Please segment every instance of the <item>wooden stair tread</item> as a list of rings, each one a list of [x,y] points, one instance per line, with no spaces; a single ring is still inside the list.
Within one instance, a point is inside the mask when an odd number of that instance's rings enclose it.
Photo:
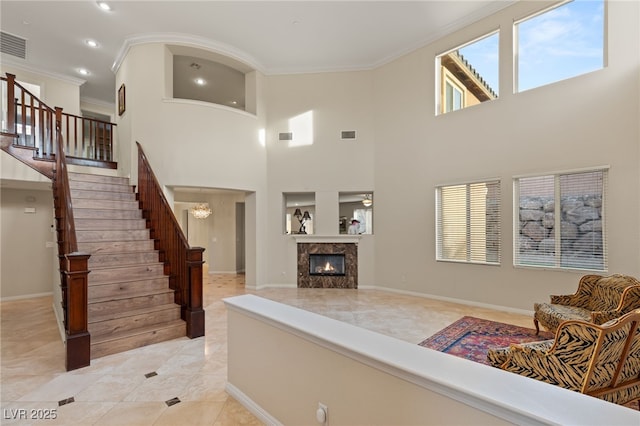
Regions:
[[[121,312],[116,314],[112,313],[100,315],[94,315],[90,317],[88,323],[93,324],[110,320],[131,317],[138,315],[148,314],[168,309],[179,309],[179,304],[171,303],[135,309],[131,309],[127,311]]]
[[[92,268],[92,271],[103,270],[117,270],[130,269],[136,267],[150,266],[155,267],[162,266],[164,263],[157,261],[153,262],[142,262],[133,264],[121,265],[106,266],[104,267],[96,266]]]
[[[178,327],[186,327],[185,321],[181,319],[159,324],[155,324],[122,331],[103,336],[91,336],[91,346],[102,344],[108,342],[116,341],[126,337],[130,337],[169,328]]]

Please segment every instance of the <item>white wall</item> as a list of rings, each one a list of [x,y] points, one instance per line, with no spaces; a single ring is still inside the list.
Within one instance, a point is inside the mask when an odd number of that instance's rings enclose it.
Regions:
[[[283,193],[308,192],[315,193],[314,235],[338,235],[339,203],[338,192],[373,192],[374,188],[373,78],[372,72],[353,72],[272,76],[267,77],[268,127],[267,131],[269,198],[268,226],[269,254],[268,284],[296,286],[297,278],[297,252],[295,239],[289,235],[284,235],[283,222]],[[289,120],[310,111],[313,116],[313,144],[305,146],[289,146],[288,141],[279,141],[279,133],[291,131]],[[359,242],[359,285],[373,285],[373,247],[376,236],[368,236]],[[342,130],[356,130],[357,140],[341,140]],[[294,131],[294,139],[299,135]]]
[[[251,72],[249,87],[255,87],[257,115],[197,102],[171,100],[169,85],[171,55],[160,42],[132,46],[116,75],[116,87],[126,83],[127,99],[126,112],[117,118],[120,145],[119,174],[136,178],[136,140],[142,144],[162,185],[228,188],[252,193],[246,199],[247,261],[247,287],[283,284],[293,286],[296,281],[296,242],[282,231],[282,192],[316,192],[316,229],[323,234],[337,234],[338,192],[367,191],[375,192],[374,236],[364,236],[360,243],[360,285],[529,310],[534,301],[547,300],[549,294],[573,292],[582,273],[512,267],[512,176],[610,165],[608,208],[609,271],[640,276],[640,81],[640,39],[638,2],[608,1],[608,64],[605,69],[519,94],[511,93],[510,33],[513,19],[523,17],[541,3],[522,1],[484,20],[371,71],[271,76]],[[494,176],[502,180],[502,266],[462,265],[435,261],[434,189],[435,185]],[[500,27],[503,58],[501,62],[500,99],[439,117],[434,116],[434,55]],[[310,146],[292,147],[278,139],[278,133],[289,131],[288,120],[306,111],[313,111],[314,144]],[[68,83],[69,101],[62,95],[52,103],[71,109],[66,103],[77,103],[77,88]],[[357,130],[356,141],[340,141],[340,130]],[[266,149],[258,140],[258,129],[266,128]],[[54,96],[53,82],[47,82],[47,96]],[[2,177],[6,178],[4,153]]]
[[[231,192],[227,194],[185,193],[175,193],[174,204],[174,211],[180,221],[184,222],[185,215],[184,211],[198,203],[207,203],[212,210],[212,214],[207,219],[196,219],[191,215],[187,213],[188,226],[183,226],[183,230],[188,229],[188,236],[190,245],[206,248],[203,257],[208,266],[209,273],[236,273],[236,233],[236,203],[245,201],[245,193]]]
[[[171,91],[164,79],[171,79],[170,71],[171,53],[162,43],[151,43],[132,46],[117,72],[115,85],[125,84],[127,96],[126,112],[118,119],[119,131],[124,130],[119,139],[123,154],[119,158],[129,157],[129,164],[122,163],[124,168],[131,166],[130,172],[123,168],[123,174],[129,174],[136,182],[137,153],[135,141],[141,144],[161,185],[221,188],[264,193],[266,189],[266,150],[258,139],[259,128],[264,125],[264,116],[252,114],[232,108],[195,101],[170,99]],[[255,286],[265,277],[258,262],[247,262],[246,280],[249,286]],[[252,252],[266,253],[265,242],[259,234],[255,232],[246,240]],[[256,211],[246,215],[248,220],[265,217],[265,197],[260,197],[254,207]],[[261,93],[261,76],[252,72],[256,92]],[[253,231],[263,229],[261,225],[252,227]]]
[[[59,274],[54,273],[58,266],[54,259],[57,252],[55,245],[56,238],[52,228],[54,224],[53,199],[51,190],[29,189],[13,189],[3,187],[0,191],[0,203],[2,207],[0,218],[1,247],[0,252],[0,296],[2,300],[40,295],[50,295],[59,282]]]
[[[510,31],[514,18],[525,16],[536,4],[532,2],[519,3],[491,17],[375,70],[375,178],[376,286],[530,310],[534,301],[548,300],[548,294],[574,293],[581,273],[512,267],[512,176],[521,174],[544,173],[610,164],[608,204],[609,273],[640,275],[639,202],[639,96],[640,39],[637,2],[613,1],[609,3],[609,47],[608,66],[602,70],[519,94],[511,94],[510,57],[506,54],[512,44]],[[497,176],[502,181],[502,261],[499,267],[435,262],[435,185]],[[434,58],[438,54],[500,27],[502,57],[499,100],[436,117],[434,103]]]
[[[37,85],[41,88],[39,98],[48,106],[52,108],[59,107],[63,108],[63,112],[75,115],[80,115],[80,87],[84,82],[84,80],[58,75],[49,74],[32,70],[9,64],[3,64],[0,67],[0,72],[5,78],[7,72],[15,75],[17,80],[28,83]]]

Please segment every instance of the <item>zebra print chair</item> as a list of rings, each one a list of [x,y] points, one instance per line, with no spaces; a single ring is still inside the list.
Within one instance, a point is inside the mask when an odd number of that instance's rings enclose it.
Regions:
[[[487,359],[492,366],[531,378],[596,397],[614,403],[623,405],[640,399],[640,308],[602,325],[598,325],[578,320],[570,320],[562,323],[558,328],[554,340],[521,344],[513,344],[508,348],[493,349],[488,352]]]
[[[592,275],[586,275],[581,278],[576,293],[571,295],[550,296],[550,303],[534,303],[534,324],[538,335],[540,323],[550,331],[554,332],[563,321],[576,319],[591,322],[595,324],[602,324],[640,307],[640,281],[629,275],[615,274],[610,276]]]

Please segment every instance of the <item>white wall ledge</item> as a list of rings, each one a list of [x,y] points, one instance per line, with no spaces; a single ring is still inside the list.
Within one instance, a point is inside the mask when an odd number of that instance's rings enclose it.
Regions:
[[[228,310],[251,318],[356,361],[458,402],[512,423],[524,425],[534,424],[627,425],[638,425],[638,412],[585,395],[426,348],[293,307],[252,295],[243,295],[224,299]],[[246,394],[251,394],[251,389],[239,389]],[[270,406],[261,406],[265,412],[270,412]],[[441,415],[455,416],[455,413],[448,412]],[[278,395],[286,401],[287,395]]]
[[[297,243],[358,243],[362,237],[359,235],[347,235],[343,234],[335,235],[327,235],[305,234],[293,234],[292,236]]]

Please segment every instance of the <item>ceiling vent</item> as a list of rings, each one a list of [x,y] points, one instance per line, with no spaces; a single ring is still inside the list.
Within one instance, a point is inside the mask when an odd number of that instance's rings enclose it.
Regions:
[[[17,36],[4,32],[0,32],[0,52],[6,54],[14,56],[22,59],[26,59],[26,39],[21,38]]]

